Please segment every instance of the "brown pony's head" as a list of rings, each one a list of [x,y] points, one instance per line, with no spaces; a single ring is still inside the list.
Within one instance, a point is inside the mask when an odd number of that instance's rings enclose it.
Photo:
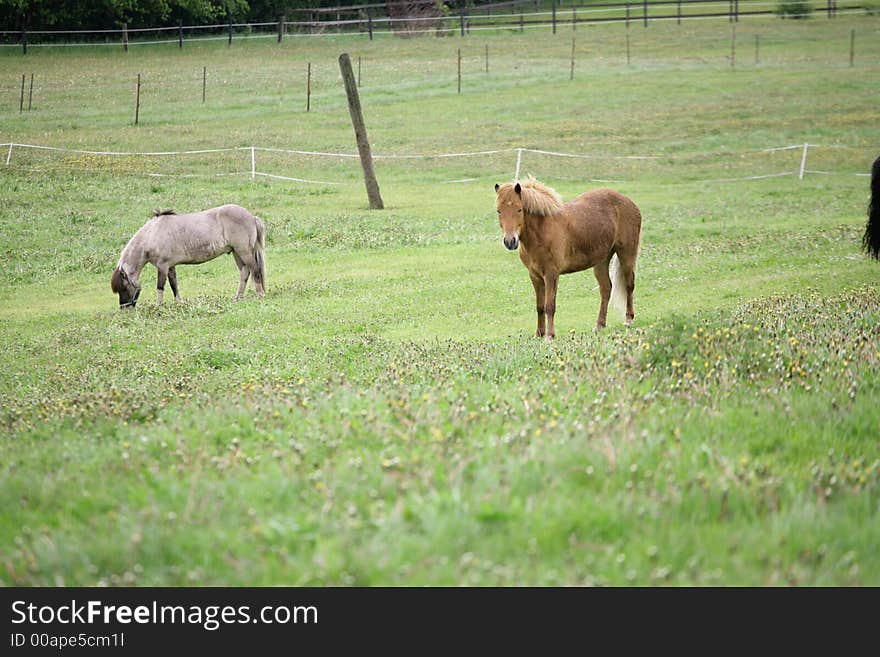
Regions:
[[[518,248],[520,234],[524,224],[524,214],[521,183],[517,182],[513,184],[509,183],[503,185],[495,184],[496,198],[496,205],[500,226],[503,232],[503,243],[507,249],[514,250]]]
[[[499,223],[502,229],[504,245],[510,250],[514,250],[518,247],[521,233],[525,224],[527,215],[546,217],[552,215],[562,208],[562,201],[558,194],[551,188],[530,177],[524,181],[499,185],[495,184],[496,198],[496,206],[499,218]]]
[[[130,307],[135,308],[140,291],[140,285],[132,280],[121,267],[117,267],[113,272],[111,279],[111,290],[115,293],[119,295],[119,302],[120,308]]]

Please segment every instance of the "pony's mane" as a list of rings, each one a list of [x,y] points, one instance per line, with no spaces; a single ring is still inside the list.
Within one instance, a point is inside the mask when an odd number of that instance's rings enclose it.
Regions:
[[[168,209],[162,210],[156,209],[153,213],[153,217],[156,217],[166,215],[177,215],[176,211],[172,209]]]
[[[521,196],[523,208],[527,213],[544,217],[553,215],[561,209],[563,204],[561,197],[555,190],[531,177],[519,182],[521,189]],[[498,190],[498,200],[503,202],[516,195],[515,188],[515,183],[504,183]]]
[[[111,290],[115,293],[119,293],[124,290],[122,277],[119,266],[113,272],[111,279]]]

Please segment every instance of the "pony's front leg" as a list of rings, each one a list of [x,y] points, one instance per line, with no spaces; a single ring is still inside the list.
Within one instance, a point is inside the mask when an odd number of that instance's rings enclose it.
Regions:
[[[543,337],[545,333],[545,285],[542,277],[530,272],[530,278],[534,288],[536,296],[537,326],[535,337]]]
[[[163,298],[164,288],[168,272],[167,268],[161,266],[157,266],[158,273],[157,280],[157,304],[161,306],[163,302]]]
[[[558,280],[558,274],[545,274],[544,278],[545,294],[545,300],[544,309],[546,317],[546,329],[545,340],[552,340],[555,336],[555,326],[554,322]]]
[[[176,301],[180,301],[180,299],[177,282],[176,273],[175,267],[170,267],[168,271],[168,282],[170,283],[174,297]]]

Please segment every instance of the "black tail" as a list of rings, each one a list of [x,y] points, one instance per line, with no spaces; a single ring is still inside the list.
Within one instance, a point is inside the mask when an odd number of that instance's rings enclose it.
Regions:
[[[871,196],[868,211],[868,221],[863,238],[863,248],[870,257],[880,260],[880,156],[874,162],[872,167],[871,182]]]

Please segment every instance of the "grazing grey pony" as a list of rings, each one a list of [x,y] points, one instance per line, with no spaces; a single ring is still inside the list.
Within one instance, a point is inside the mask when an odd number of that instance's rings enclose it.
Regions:
[[[230,204],[200,212],[188,214],[177,214],[173,211],[157,212],[130,240],[122,252],[119,262],[111,277],[111,290],[119,295],[120,308],[135,306],[140,292],[140,273],[147,262],[152,263],[158,270],[158,304],[162,305],[165,280],[169,280],[176,301],[180,299],[175,268],[177,264],[200,264],[227,253],[232,253],[240,272],[240,284],[235,298],[239,299],[244,293],[249,276],[253,274],[256,291],[259,296],[264,296],[265,274],[264,258],[265,230],[263,222],[241,206]]]

